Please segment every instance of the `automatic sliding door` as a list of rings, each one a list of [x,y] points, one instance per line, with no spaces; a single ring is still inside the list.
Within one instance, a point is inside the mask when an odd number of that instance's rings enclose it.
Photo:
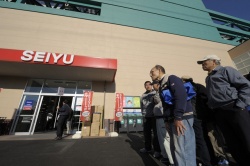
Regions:
[[[39,108],[38,116],[36,121],[35,130],[34,132],[42,132],[49,131],[54,129],[54,123],[56,115],[57,105],[59,97],[57,96],[43,96],[40,107]]]

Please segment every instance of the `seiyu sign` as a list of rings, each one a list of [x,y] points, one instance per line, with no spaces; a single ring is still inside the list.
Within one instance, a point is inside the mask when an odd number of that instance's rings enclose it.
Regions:
[[[25,52],[24,50],[22,57],[21,55],[21,60],[27,62],[33,61],[34,62],[52,63],[57,64],[61,59],[63,63],[67,65],[70,64],[72,64],[74,60],[74,55],[72,54],[61,54],[46,52],[39,52],[26,50]]]

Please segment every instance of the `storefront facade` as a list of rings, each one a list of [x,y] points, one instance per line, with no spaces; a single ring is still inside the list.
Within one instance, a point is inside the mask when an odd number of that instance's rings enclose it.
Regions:
[[[58,103],[61,99],[66,98],[71,101],[71,106],[76,112],[76,102],[78,97],[83,97],[83,90],[91,90],[94,92],[92,105],[104,105],[104,119],[114,119],[115,97],[115,93],[122,93],[126,96],[140,96],[144,91],[144,82],[150,80],[149,71],[154,65],[159,64],[165,67],[167,74],[174,74],[181,77],[183,75],[191,75],[195,81],[204,84],[206,74],[196,62],[198,60],[209,54],[215,54],[221,57],[223,65],[235,66],[234,65],[227,51],[235,47],[235,45],[228,42],[220,42],[212,41],[213,36],[209,39],[202,39],[202,33],[198,32],[196,37],[181,35],[153,30],[98,21],[94,19],[83,19],[43,13],[5,8],[0,8],[1,29],[0,34],[2,37],[0,39],[1,50],[0,55],[0,115],[11,119],[15,119],[11,132],[15,134],[31,134],[43,130],[46,124],[39,122],[42,118],[43,103],[52,101]],[[34,107],[32,113],[22,112],[23,108],[29,105],[29,100]],[[63,87],[68,91],[61,96],[57,94],[58,87]],[[45,86],[52,84],[50,91]],[[35,92],[31,91],[32,88],[38,86]],[[72,86],[67,90],[67,83]],[[215,35],[214,29],[210,32]],[[18,120],[17,116],[23,118]],[[77,112],[75,116],[79,116]],[[26,124],[29,120],[30,124]]]

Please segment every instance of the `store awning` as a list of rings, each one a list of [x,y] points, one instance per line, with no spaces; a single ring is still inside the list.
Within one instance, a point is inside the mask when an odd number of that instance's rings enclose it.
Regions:
[[[105,81],[112,82],[114,81],[117,69],[117,59],[97,58],[69,54],[42,52],[27,50],[20,50],[4,49],[0,48],[0,75],[5,76],[14,76],[30,78],[35,78],[58,79],[76,80],[97,81]]]

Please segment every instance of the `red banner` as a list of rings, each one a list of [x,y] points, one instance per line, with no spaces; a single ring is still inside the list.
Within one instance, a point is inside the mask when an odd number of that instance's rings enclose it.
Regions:
[[[115,119],[114,117],[115,121],[120,121],[123,115],[123,101],[124,97],[123,93],[116,93],[116,97],[115,108]]]
[[[81,114],[80,120],[83,121],[90,121],[91,115],[90,116],[91,112],[91,107],[92,103],[93,91],[85,91],[84,94],[82,104],[82,110],[80,116]]]

